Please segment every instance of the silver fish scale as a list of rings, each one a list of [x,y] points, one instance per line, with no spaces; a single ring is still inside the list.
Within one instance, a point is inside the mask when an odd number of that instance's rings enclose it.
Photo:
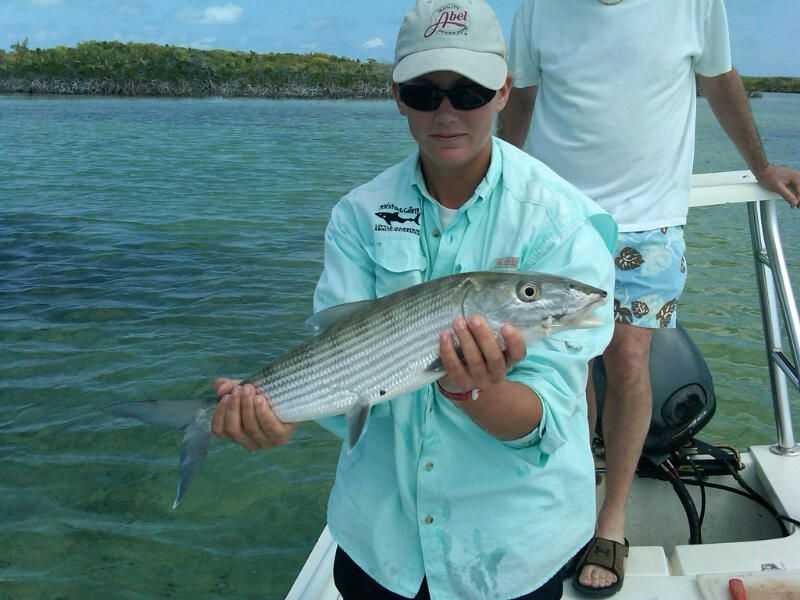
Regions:
[[[306,421],[343,413],[360,401],[376,402],[389,399],[415,382],[438,355],[439,333],[450,328],[454,319],[461,314],[462,298],[470,284],[468,279],[444,278],[428,285],[422,293],[398,293],[376,302],[366,310],[335,324],[318,337],[288,353],[263,369],[258,376],[249,380],[267,394],[272,408],[278,418],[286,422]]]

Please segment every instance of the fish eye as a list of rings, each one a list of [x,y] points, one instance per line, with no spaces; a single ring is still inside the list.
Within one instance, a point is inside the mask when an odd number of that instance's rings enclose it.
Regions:
[[[521,282],[517,288],[517,294],[520,300],[524,302],[532,302],[538,299],[540,295],[540,288],[535,282]]]

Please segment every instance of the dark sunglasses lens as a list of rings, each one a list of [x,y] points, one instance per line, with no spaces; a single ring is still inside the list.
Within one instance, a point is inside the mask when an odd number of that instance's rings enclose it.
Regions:
[[[448,96],[454,108],[461,110],[471,110],[476,109],[485,105],[496,95],[496,91],[484,87],[476,84],[471,85],[455,87],[449,91]]]
[[[431,86],[413,85],[401,85],[399,88],[399,95],[404,104],[415,110],[424,111],[433,111],[437,109],[441,103],[443,96],[437,88]]]
[[[496,91],[476,84],[457,86],[447,91],[431,86],[405,84],[399,86],[399,94],[402,101],[410,108],[421,111],[433,111],[438,109],[444,96],[447,96],[453,107],[458,110],[472,110],[484,106],[496,95]]]

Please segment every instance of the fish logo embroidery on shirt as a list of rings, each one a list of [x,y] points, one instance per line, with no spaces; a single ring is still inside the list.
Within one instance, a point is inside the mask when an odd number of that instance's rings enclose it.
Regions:
[[[411,233],[416,235],[420,235],[420,208],[415,206],[399,207],[392,203],[387,203],[380,206],[379,211],[374,213],[384,223],[374,223],[374,231],[379,232],[392,232]]]
[[[398,212],[378,212],[374,214],[384,220],[386,224],[390,226],[394,223],[402,224],[408,222],[413,222],[419,226],[419,214],[413,217],[407,218],[402,218]]]

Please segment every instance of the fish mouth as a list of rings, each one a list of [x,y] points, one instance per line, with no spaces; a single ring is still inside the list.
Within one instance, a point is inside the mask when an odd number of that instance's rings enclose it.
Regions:
[[[601,324],[600,320],[592,314],[595,309],[604,302],[608,295],[605,291],[599,290],[593,293],[594,297],[581,308],[573,312],[563,312],[551,315],[552,323],[557,326],[572,325],[570,326],[580,325],[591,327]]]
[[[585,284],[575,283],[570,285],[570,289],[574,292],[590,298],[589,304],[594,304],[605,300],[608,296],[608,292],[602,289],[587,285]]]
[[[598,290],[592,293],[597,297],[592,298],[586,308],[593,308],[602,303],[608,298],[608,293],[604,290]]]

